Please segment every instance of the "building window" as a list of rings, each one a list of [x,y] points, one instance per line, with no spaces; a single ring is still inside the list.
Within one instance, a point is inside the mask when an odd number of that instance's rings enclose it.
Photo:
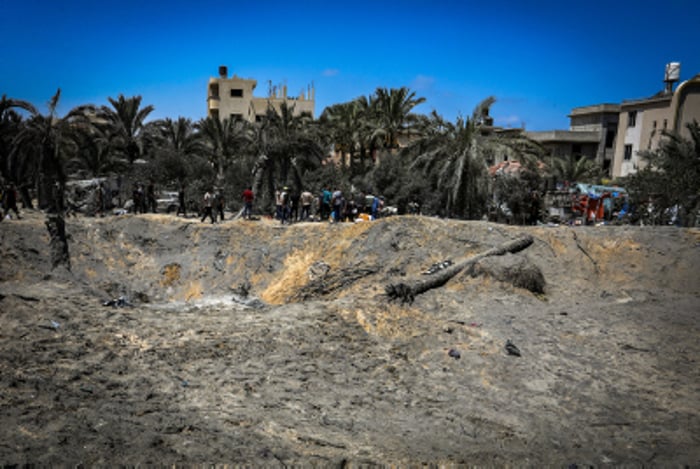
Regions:
[[[624,160],[627,161],[631,160],[632,158],[633,148],[631,144],[627,144],[624,148]]]
[[[663,129],[666,130],[667,128],[667,119],[664,119],[663,124]]]
[[[657,122],[655,119],[653,122],[653,129],[656,129],[657,127]]]
[[[242,98],[243,96],[243,90],[241,89],[231,89],[230,92],[230,96],[233,97],[237,97]]]
[[[230,116],[230,120],[235,121],[233,120],[238,120],[242,119],[242,114],[238,113],[231,113]]]
[[[215,83],[214,84],[210,84],[210,98],[213,98],[218,99],[219,97],[219,85]]]
[[[629,111],[628,114],[628,127],[635,127],[636,125],[637,111]]]
[[[572,144],[572,154],[575,156],[581,156],[582,152],[582,145],[580,144]]]
[[[616,131],[612,129],[608,129],[606,134],[605,147],[606,148],[612,148],[614,144],[616,133]]]

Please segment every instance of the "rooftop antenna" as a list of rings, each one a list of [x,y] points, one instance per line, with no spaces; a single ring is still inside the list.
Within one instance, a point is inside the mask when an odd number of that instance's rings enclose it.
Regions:
[[[682,65],[678,62],[671,62],[666,64],[664,81],[666,86],[665,87],[665,94],[672,94],[673,86],[675,82],[679,81],[680,77],[680,67]]]

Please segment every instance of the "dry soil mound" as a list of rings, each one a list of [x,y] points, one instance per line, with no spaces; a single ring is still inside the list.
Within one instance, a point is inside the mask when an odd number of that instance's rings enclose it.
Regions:
[[[162,215],[69,219],[72,272],[48,272],[48,239],[40,213],[28,214],[25,220],[0,222],[0,413],[0,462],[7,464],[213,463],[290,464],[453,463],[540,465],[700,465],[700,386],[698,328],[700,239],[698,231],[647,227],[518,227],[417,217],[395,217],[372,223],[336,225],[306,223],[283,227],[270,221],[230,221],[216,225]],[[406,304],[389,302],[383,286],[401,279],[417,279],[437,264],[466,258],[524,234],[534,236],[534,244],[518,254],[485,260]],[[508,354],[504,346],[508,338],[520,349],[520,357]],[[120,297],[133,306],[102,306]]]

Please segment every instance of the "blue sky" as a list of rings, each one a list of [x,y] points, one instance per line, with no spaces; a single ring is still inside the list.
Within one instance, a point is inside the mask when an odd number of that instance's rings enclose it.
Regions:
[[[82,103],[107,104],[107,97],[142,95],[144,104],[155,105],[154,118],[186,116],[196,120],[206,115],[206,92],[208,77],[217,75],[219,65],[228,65],[229,73],[258,80],[256,95],[265,96],[269,80],[275,85],[286,83],[293,96],[313,82],[316,89],[316,116],[327,106],[372,94],[377,87],[408,87],[427,100],[416,111],[427,113],[434,109],[448,119],[469,115],[480,100],[492,95],[498,99],[491,111],[498,125],[539,130],[568,128],[568,114],[573,107],[649,96],[661,90],[665,63],[681,61],[681,80],[700,74],[700,0],[620,0],[554,1],[548,0],[478,1],[409,0],[403,1],[218,1],[142,0],[138,1],[0,0],[0,94],[30,101],[41,109],[59,86],[62,90],[61,114]]]

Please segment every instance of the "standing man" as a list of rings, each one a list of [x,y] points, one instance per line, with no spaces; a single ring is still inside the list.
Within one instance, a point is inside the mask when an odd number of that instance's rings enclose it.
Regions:
[[[299,218],[299,214],[300,194],[296,189],[292,189],[289,193],[289,215],[290,223],[296,222]]]
[[[216,219],[220,217],[221,221],[224,221],[224,212],[225,202],[223,194],[221,190],[217,190],[215,196],[215,214],[214,218]]]
[[[337,223],[341,221],[342,217],[342,209],[344,204],[344,200],[342,191],[338,189],[333,192],[331,201],[332,201],[333,210],[331,222],[335,222]]]
[[[332,194],[325,186],[322,190],[321,195],[320,216],[321,220],[327,220],[330,214],[331,208],[331,204]]]
[[[275,199],[276,215],[275,215],[277,219],[282,220],[282,203],[281,192],[279,188],[277,188],[275,192]]]
[[[204,222],[207,216],[209,216],[213,225],[216,221],[212,212],[213,197],[209,190],[207,190],[204,196],[203,201],[203,215],[201,221]]]
[[[17,204],[17,194],[15,184],[11,182],[5,192],[4,196],[5,214],[9,215],[11,209],[15,212],[17,219],[21,219],[21,216],[19,214]]]
[[[252,209],[254,198],[254,194],[250,186],[244,190],[242,194],[242,198],[244,203],[244,207],[243,218],[250,220],[252,215]]]
[[[301,209],[301,215],[300,219],[303,221],[308,219],[310,216],[311,207],[313,202],[314,196],[310,191],[307,190],[302,192],[300,197]]]
[[[147,198],[148,208],[150,208],[152,213],[157,213],[157,204],[155,192],[155,184],[153,179],[151,178],[147,187]]]
[[[147,203],[146,194],[144,190],[143,184],[139,183],[138,188],[139,197],[140,205],[140,209],[141,213],[147,213]]]
[[[185,218],[187,217],[186,212],[185,192],[185,188],[184,183],[181,183],[180,186],[178,193],[178,200],[179,204],[176,216],[182,213]]]
[[[281,224],[283,224],[288,220],[290,212],[289,209],[289,189],[285,186],[282,191],[280,195],[281,211]]]

